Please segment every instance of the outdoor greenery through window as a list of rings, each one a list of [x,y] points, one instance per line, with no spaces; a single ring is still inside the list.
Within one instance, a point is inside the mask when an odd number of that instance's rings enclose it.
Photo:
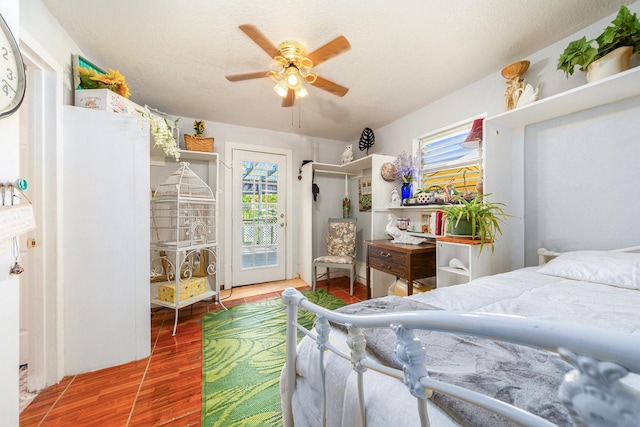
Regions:
[[[243,161],[242,202],[243,236],[243,245],[248,248],[262,247],[267,253],[270,246],[277,244],[278,181],[278,170],[275,164],[261,162]]]
[[[438,189],[453,188],[461,193],[475,191],[476,185],[481,178],[481,159],[479,155],[481,151],[477,148],[467,148],[461,145],[470,132],[473,119],[460,123],[421,138],[419,142],[419,149],[421,164],[419,181],[420,188],[434,190]]]

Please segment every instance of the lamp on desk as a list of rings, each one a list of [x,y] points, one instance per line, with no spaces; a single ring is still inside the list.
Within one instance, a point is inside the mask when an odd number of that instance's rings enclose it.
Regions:
[[[484,117],[473,121],[471,129],[468,135],[461,144],[462,147],[469,148],[476,148],[478,153],[479,163],[480,163],[478,183],[476,185],[476,190],[478,195],[483,194],[483,163],[482,152],[483,130],[483,125]]]

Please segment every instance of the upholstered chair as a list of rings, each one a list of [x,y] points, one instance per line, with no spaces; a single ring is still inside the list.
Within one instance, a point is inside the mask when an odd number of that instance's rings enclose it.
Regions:
[[[327,245],[327,254],[314,259],[313,264],[313,290],[316,290],[317,267],[325,267],[327,270],[327,279],[329,284],[330,278],[330,268],[339,269],[348,269],[350,273],[350,294],[353,295],[355,279],[356,253],[356,238],[357,222],[356,218],[329,218],[328,222]]]

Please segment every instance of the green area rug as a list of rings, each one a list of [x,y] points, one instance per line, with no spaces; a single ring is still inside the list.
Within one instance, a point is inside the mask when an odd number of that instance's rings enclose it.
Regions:
[[[203,314],[203,356],[202,425],[206,427],[217,426],[282,426],[282,420],[279,389],[280,374],[286,359],[286,308],[280,298],[260,302],[234,306],[226,310]],[[324,290],[302,292],[309,301],[330,309],[335,309],[346,305],[343,301]],[[299,310],[299,323],[310,329],[316,317],[305,310]]]

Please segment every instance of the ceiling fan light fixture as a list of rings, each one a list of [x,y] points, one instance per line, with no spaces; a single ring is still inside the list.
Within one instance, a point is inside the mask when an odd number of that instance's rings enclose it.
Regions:
[[[316,82],[318,76],[317,74],[309,73],[303,76],[305,81],[310,84],[312,84]]]
[[[285,98],[287,94],[288,90],[288,87],[286,79],[281,79],[273,88],[273,89],[280,97]]]
[[[292,89],[296,90],[301,86],[302,82],[302,78],[297,70],[294,66],[290,66],[285,72],[285,76],[286,84]]]
[[[306,83],[341,97],[345,95],[349,89],[324,78],[312,72],[312,68],[350,49],[351,45],[344,36],[339,36],[313,51],[307,57],[307,52],[303,45],[294,41],[285,41],[276,47],[255,25],[245,24],[238,27],[272,58],[271,70],[264,72],[256,72],[225,76],[228,80],[234,82],[236,81],[254,79],[262,77],[270,77],[275,83],[273,89],[277,95],[283,98],[282,107],[291,107],[294,103],[294,99],[302,98],[308,95],[308,90],[302,85]]]
[[[306,97],[308,94],[308,92],[304,86],[300,85],[300,88],[294,92],[297,99]]]

